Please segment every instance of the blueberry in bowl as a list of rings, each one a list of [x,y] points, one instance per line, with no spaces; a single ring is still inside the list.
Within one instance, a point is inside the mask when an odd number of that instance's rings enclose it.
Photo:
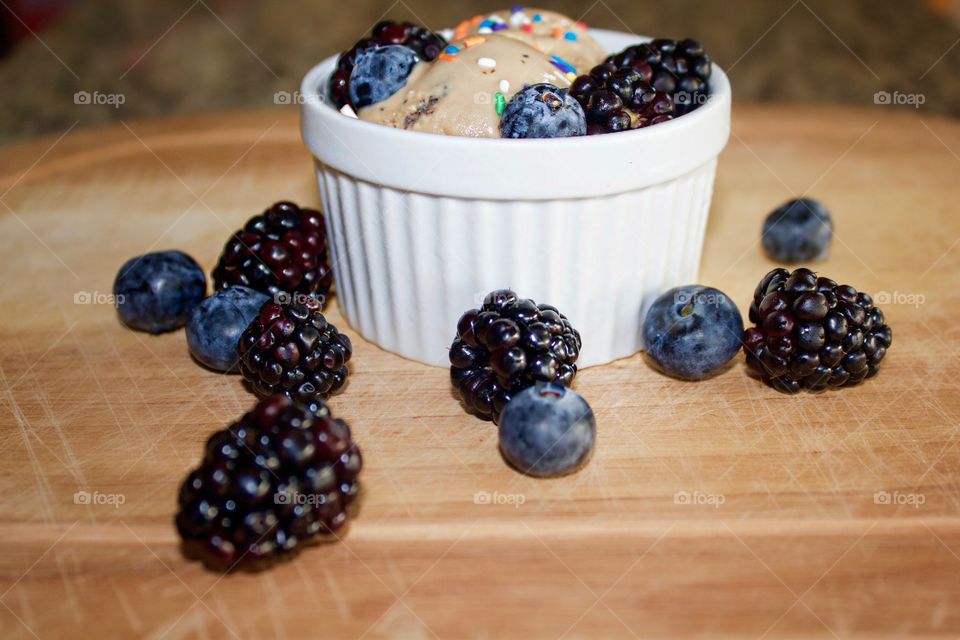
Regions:
[[[500,129],[503,138],[559,138],[585,135],[587,130],[586,117],[580,104],[566,90],[547,83],[538,83],[524,88],[513,97],[506,106],[501,118]]]
[[[128,260],[118,271],[113,287],[118,312],[123,322],[130,328],[156,334],[174,330],[185,325],[191,312],[206,296],[206,279],[203,271],[194,259],[181,251],[165,251],[145,254]]]
[[[690,285],[669,290],[656,299],[646,314],[642,330],[643,346],[649,359],[657,369],[672,377],[693,381],[705,379],[722,371],[740,349],[743,333],[743,322],[739,310],[729,297],[717,289],[700,285]]]
[[[403,45],[388,45],[367,50],[359,55],[350,77],[349,91],[352,105],[361,108],[384,101],[402,88],[419,59],[413,50]]]

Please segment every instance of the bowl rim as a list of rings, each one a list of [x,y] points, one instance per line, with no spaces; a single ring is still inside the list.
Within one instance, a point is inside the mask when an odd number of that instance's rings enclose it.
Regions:
[[[328,78],[334,69],[340,53],[326,58],[308,71],[301,82],[300,96],[303,115],[314,114],[326,120],[333,119],[341,125],[344,132],[376,130],[386,136],[391,135],[380,130],[386,130],[404,138],[414,134],[419,138],[426,136],[438,144],[446,144],[440,140],[450,140],[469,145],[514,145],[519,144],[540,146],[582,144],[588,140],[597,144],[616,144],[618,140],[608,140],[611,135],[577,136],[565,138],[514,140],[516,139],[460,136],[413,130],[405,130],[362,120],[344,115],[329,100]],[[731,88],[728,77],[720,66],[713,62],[709,85],[711,90],[709,97],[703,105],[691,112],[654,126],[617,133],[615,137],[622,141],[625,136],[637,140],[652,136],[658,131],[669,131],[678,127],[692,125],[695,119],[701,120],[709,119],[714,111],[722,110],[731,99]],[[603,40],[630,37],[637,44],[654,41],[653,37],[612,30],[590,28],[587,32]]]
[[[547,200],[585,198],[613,195],[663,183],[689,173],[715,159],[729,139],[732,93],[728,78],[719,66],[714,65],[710,82],[711,94],[706,103],[692,112],[657,125],[610,135],[598,135],[553,139],[529,139],[477,138],[398,129],[345,116],[327,100],[327,82],[338,57],[333,55],[312,68],[303,79],[298,100],[301,110],[301,134],[321,174],[334,174],[410,193],[459,198],[498,200]],[[594,29],[590,31],[607,52],[614,52],[651,38],[623,32]]]

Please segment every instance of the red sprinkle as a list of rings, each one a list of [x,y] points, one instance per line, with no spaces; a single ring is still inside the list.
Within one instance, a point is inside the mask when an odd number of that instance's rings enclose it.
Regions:
[[[528,23],[521,26],[521,28],[524,32],[528,33],[532,33],[533,31],[533,25]]]

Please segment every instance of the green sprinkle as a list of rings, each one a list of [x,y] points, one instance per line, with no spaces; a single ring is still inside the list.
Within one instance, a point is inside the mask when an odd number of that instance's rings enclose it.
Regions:
[[[503,93],[499,92],[495,92],[495,105],[498,116],[502,116],[506,106],[506,99]]]

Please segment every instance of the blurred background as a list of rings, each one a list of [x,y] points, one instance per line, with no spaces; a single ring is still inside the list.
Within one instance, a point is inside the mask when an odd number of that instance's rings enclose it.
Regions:
[[[461,19],[507,6],[506,1],[365,0],[0,0],[0,86],[4,87],[0,110],[0,145],[42,134],[59,134],[72,127],[160,115],[247,108],[285,108],[284,101],[312,64],[349,47],[381,19],[409,20],[436,29],[454,25]],[[702,41],[717,63],[730,73],[737,101],[831,102],[869,107],[879,91],[922,96],[924,111],[960,116],[960,0],[556,0],[539,4],[581,19],[593,26],[662,37],[693,37]]]

